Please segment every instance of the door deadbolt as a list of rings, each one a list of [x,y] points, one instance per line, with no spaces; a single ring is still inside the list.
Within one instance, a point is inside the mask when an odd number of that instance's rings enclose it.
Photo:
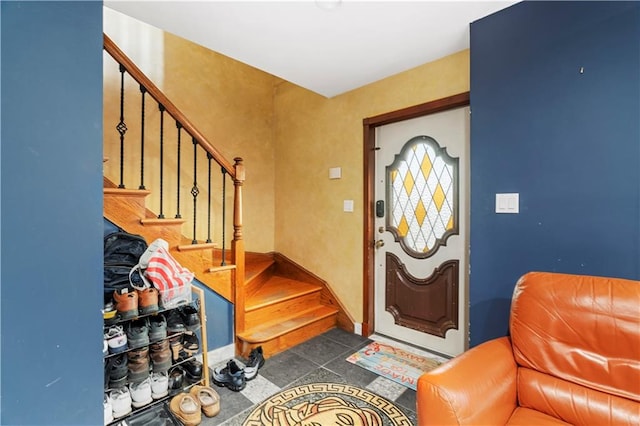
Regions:
[[[382,226],[381,225],[378,229],[378,232],[382,234],[383,233],[385,232],[385,228]]]
[[[380,240],[375,241],[374,244],[375,248],[378,249],[384,246],[384,241],[380,239]]]

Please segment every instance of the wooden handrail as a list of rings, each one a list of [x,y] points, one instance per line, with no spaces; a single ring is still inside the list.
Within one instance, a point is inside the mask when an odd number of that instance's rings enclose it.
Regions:
[[[204,136],[191,122],[141,70],[128,58],[106,34],[103,34],[104,49],[140,84],[145,88],[147,92],[158,102],[164,106],[166,111],[177,121],[182,125],[183,129],[187,131],[194,139],[219,165],[225,169],[234,180],[236,177],[236,172],[234,166],[228,161],[224,157],[217,149],[212,146]]]

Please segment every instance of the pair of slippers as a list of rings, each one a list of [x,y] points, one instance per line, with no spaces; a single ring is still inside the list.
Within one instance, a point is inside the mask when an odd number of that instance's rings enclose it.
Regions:
[[[208,417],[214,417],[220,412],[220,398],[216,391],[209,387],[196,385],[192,387],[188,393],[181,393],[172,398],[170,404],[170,409],[175,416],[186,426],[196,426],[200,424],[202,419],[201,414],[203,413]]]

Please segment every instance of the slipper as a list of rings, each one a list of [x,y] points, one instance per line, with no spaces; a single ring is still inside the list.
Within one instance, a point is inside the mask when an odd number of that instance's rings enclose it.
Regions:
[[[180,393],[171,399],[170,406],[171,412],[186,426],[198,426],[201,422],[201,410],[199,402],[192,396],[186,393]]]
[[[204,413],[208,417],[213,417],[217,415],[220,411],[220,399],[218,393],[210,387],[202,386],[195,386],[191,388],[190,393],[200,404]]]

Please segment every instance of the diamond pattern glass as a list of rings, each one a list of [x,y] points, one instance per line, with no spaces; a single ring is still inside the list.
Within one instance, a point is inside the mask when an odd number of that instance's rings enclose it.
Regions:
[[[393,232],[405,250],[415,257],[427,257],[433,254],[449,235],[457,233],[458,194],[457,190],[458,168],[458,159],[450,157],[442,147],[433,139],[427,136],[417,136],[408,141],[387,169],[387,197],[388,201],[387,228]]]

